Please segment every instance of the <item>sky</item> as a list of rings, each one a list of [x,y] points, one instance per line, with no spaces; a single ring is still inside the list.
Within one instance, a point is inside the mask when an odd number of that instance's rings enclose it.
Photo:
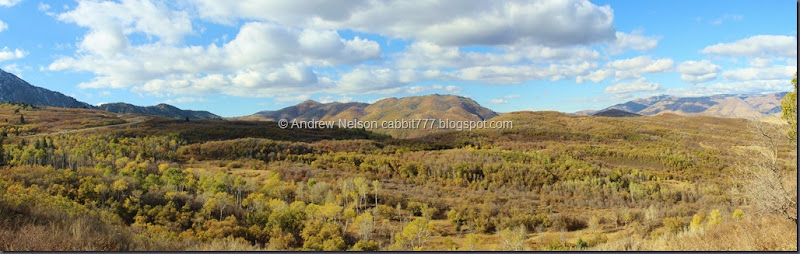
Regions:
[[[754,94],[790,91],[790,81],[797,69],[797,1],[680,1],[604,1],[570,0],[517,1],[457,0],[385,1],[358,0],[338,1],[230,1],[206,0],[156,1],[146,0],[78,1],[0,0],[0,69],[13,73],[34,85],[54,90],[91,104],[125,102],[140,105],[171,104],[185,109],[204,110],[226,117],[248,115],[263,110],[275,110],[311,99],[322,102],[374,102],[383,98],[439,94],[466,96],[497,112],[528,110],[554,110],[566,112],[603,108],[637,98],[663,94],[679,96],[700,96],[716,94]]]

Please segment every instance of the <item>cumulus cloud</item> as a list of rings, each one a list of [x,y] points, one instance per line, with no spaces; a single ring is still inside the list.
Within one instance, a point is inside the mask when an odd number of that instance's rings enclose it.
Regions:
[[[618,94],[630,93],[635,92],[654,91],[660,89],[660,85],[658,83],[654,83],[649,81],[645,78],[641,77],[631,82],[619,83],[607,87],[604,91],[605,93]]]
[[[528,65],[472,67],[461,69],[454,73],[460,79],[464,80],[485,82],[495,84],[519,84],[528,81],[548,80],[552,81],[556,81],[564,79],[571,79],[581,75],[585,75],[589,70],[596,67],[596,63],[584,62],[583,63],[573,64]]]
[[[164,101],[164,103],[171,104],[180,104],[187,103],[202,102],[206,102],[207,100],[201,97],[177,97],[179,98],[169,99]]]
[[[491,104],[508,104],[510,99],[515,99],[520,97],[520,95],[514,94],[510,95],[508,95],[497,98],[492,99],[488,102]]]
[[[350,40],[343,39],[334,31],[313,31],[286,27],[260,22],[251,22],[243,25],[234,39],[220,46],[213,44],[206,46],[183,46],[155,43],[131,46],[112,56],[105,54],[78,54],[74,57],[61,57],[49,65],[49,70],[74,70],[94,72],[97,76],[92,81],[81,83],[80,88],[121,88],[135,86],[133,90],[154,93],[172,92],[185,94],[220,93],[253,97],[270,97],[279,92],[307,93],[324,89],[327,84],[320,81],[311,66],[331,66],[356,63],[380,56],[380,46],[375,42],[356,37]],[[232,85],[231,89],[221,89],[221,85]]]
[[[716,78],[721,68],[720,66],[714,64],[707,60],[703,60],[699,61],[686,61],[681,63],[677,68],[678,71],[681,72],[681,80],[688,83],[701,83],[706,82],[712,80]]]
[[[611,61],[606,63],[605,67],[610,70],[614,71],[615,80],[626,79],[632,79],[641,77],[642,74],[647,73],[657,73],[669,71],[671,70],[674,63],[672,59],[667,58],[659,59],[654,59],[649,56],[640,56],[632,58]]]
[[[598,83],[614,75],[614,72],[610,70],[606,69],[601,69],[590,73],[587,75],[583,76],[579,76],[576,78],[576,82],[580,84],[581,84],[587,79],[595,83]]]
[[[28,53],[29,52],[23,50],[17,49],[11,50],[7,47],[4,47],[0,52],[0,62],[4,61],[17,59],[24,58]]]
[[[0,0],[0,6],[5,7],[11,7],[21,2],[23,0]]]
[[[405,86],[413,82],[420,80],[420,74],[412,70],[396,70],[387,68],[371,67],[363,66],[346,73],[342,74],[335,87],[329,92],[334,92],[342,94],[386,94],[398,92]]]
[[[766,66],[762,67],[756,67],[737,69],[727,70],[722,73],[723,77],[728,80],[738,81],[757,80],[790,80],[797,70],[797,66]]]
[[[225,23],[231,17],[267,20],[289,25],[335,29],[352,29],[357,31],[380,34],[393,38],[414,39],[430,41],[442,45],[504,45],[526,40],[545,45],[556,46],[600,43],[612,40],[616,34],[613,25],[613,10],[608,6],[597,6],[586,0],[557,0],[512,2],[471,0],[467,1],[456,1],[448,0],[417,2],[393,1],[350,1],[333,3],[326,1],[298,1],[277,3],[256,1],[222,1],[198,0],[193,1],[200,16]]]
[[[701,53],[731,56],[754,57],[772,56],[793,57],[797,57],[797,38],[793,36],[777,35],[756,35],[733,42],[729,43],[720,43],[706,47],[700,51]]]
[[[705,96],[719,94],[759,94],[781,92],[787,91],[790,86],[785,78],[784,80],[755,80],[741,81],[721,82],[697,84],[691,87],[673,88],[668,90],[666,93],[678,96],[690,97],[691,96]]]
[[[345,96],[337,97],[339,98],[332,96],[324,96],[319,98],[319,102],[324,103],[329,103],[336,102],[345,103],[352,102],[354,99],[351,97]]]
[[[462,92],[462,89],[460,87],[453,85],[449,85],[445,86],[436,84],[438,85],[420,85],[410,86],[405,90],[411,94],[417,94],[435,92],[443,92],[453,94],[457,94]]]
[[[8,29],[8,25],[6,23],[1,20],[0,21],[0,32],[4,31]]]
[[[616,32],[616,40],[609,44],[608,49],[611,54],[619,54],[624,52],[628,50],[645,51],[649,51],[655,48],[658,44],[660,38],[656,37],[648,36],[643,35],[643,31],[639,30],[634,30],[632,33]]]
[[[457,46],[441,46],[430,42],[422,41],[417,41],[408,46],[404,52],[398,54],[396,61],[396,65],[401,68],[458,68],[481,65],[508,64],[518,62],[522,60],[521,56],[512,54],[468,52],[461,51]]]

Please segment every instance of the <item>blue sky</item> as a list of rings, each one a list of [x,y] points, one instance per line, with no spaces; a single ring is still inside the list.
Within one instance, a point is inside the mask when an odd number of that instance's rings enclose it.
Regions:
[[[58,91],[92,104],[121,101],[143,106],[165,102],[183,108],[209,111],[227,117],[280,108],[308,100],[373,102],[382,98],[423,95],[434,93],[466,96],[495,111],[552,110],[567,112],[601,108],[632,99],[661,94],[695,96],[725,93],[765,93],[787,91],[797,64],[796,1],[596,1],[574,0],[533,1],[304,1],[231,1],[189,0],[169,2],[144,0],[118,1],[60,1],[0,0],[0,66],[35,85]]]

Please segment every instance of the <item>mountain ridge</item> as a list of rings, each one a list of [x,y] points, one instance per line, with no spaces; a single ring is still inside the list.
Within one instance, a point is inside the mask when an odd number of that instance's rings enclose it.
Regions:
[[[140,114],[162,116],[170,118],[177,118],[184,119],[182,118],[197,119],[212,119],[221,118],[221,117],[207,111],[185,110],[168,104],[162,103],[152,106],[139,106],[122,102],[115,103],[107,103],[95,106],[95,108],[114,113]]]
[[[40,87],[34,86],[24,80],[13,74],[0,69],[0,102],[19,103],[28,103],[37,105],[58,107],[71,108],[94,108],[90,104],[79,101],[74,98],[55,91]]]
[[[787,92],[778,92],[780,93],[760,94],[721,94],[705,96],[687,97],[681,97],[669,95],[660,95],[643,98],[639,98],[626,102],[610,106],[604,109],[589,113],[589,114],[606,111],[613,109],[624,111],[630,113],[648,116],[666,113],[672,113],[682,115],[699,115],[730,118],[762,118],[781,113],[781,101]],[[579,111],[577,113],[591,112],[589,111]]]
[[[94,106],[58,92],[32,85],[26,81],[13,74],[0,69],[0,102],[17,103],[25,103],[37,105],[67,108],[75,108],[98,109],[114,113],[129,113],[162,116],[172,118],[209,119],[222,117],[206,111],[186,110],[167,104],[162,103],[154,106],[139,106],[127,103],[108,103],[97,106]]]

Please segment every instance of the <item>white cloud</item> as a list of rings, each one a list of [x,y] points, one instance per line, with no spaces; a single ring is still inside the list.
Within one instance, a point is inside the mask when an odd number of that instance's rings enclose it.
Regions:
[[[509,99],[515,99],[520,98],[520,95],[516,94],[510,94],[512,95],[508,95],[497,98],[495,98],[489,101],[490,104],[507,104],[509,103]]]
[[[612,54],[619,54],[624,52],[628,50],[645,51],[649,51],[655,48],[658,44],[660,38],[656,37],[645,36],[641,30],[634,30],[632,33],[616,32],[616,40],[609,44],[608,50]]]
[[[213,44],[206,46],[181,46],[157,43],[121,47],[122,49],[104,50],[99,52],[59,58],[48,66],[49,71],[68,70],[89,71],[96,75],[94,80],[79,84],[80,88],[120,88],[131,87],[135,90],[155,94],[167,94],[171,93],[194,94],[218,93],[250,97],[272,97],[281,92],[304,93],[321,91],[331,84],[330,80],[318,78],[311,66],[334,66],[344,64],[353,64],[380,56],[380,47],[376,42],[358,38],[349,40],[343,39],[334,31],[312,31],[285,27],[259,22],[251,22],[243,25],[234,39],[220,46]],[[115,55],[106,55],[102,51],[116,51]],[[222,85],[232,85],[231,89],[222,89]],[[114,44],[104,44],[108,47]]]
[[[23,1],[21,0],[0,0],[0,6],[5,7],[11,7]]]
[[[188,13],[184,11],[176,11],[171,9],[165,4],[161,2],[154,3],[149,0],[128,0],[117,3],[113,2],[79,1],[77,7],[67,12],[58,15],[59,20],[76,24],[83,27],[87,27],[91,30],[84,38],[81,44],[84,50],[98,53],[109,54],[118,53],[128,42],[125,36],[134,33],[141,33],[149,37],[154,36],[159,38],[159,42],[173,44],[182,42],[185,35],[193,33],[191,21]]]
[[[618,83],[611,86],[606,87],[603,93],[620,94],[636,92],[653,91],[660,89],[660,85],[658,83],[654,83],[649,81],[645,78],[641,77],[631,82],[622,83]]]
[[[0,21],[0,32],[4,31],[8,29],[8,27],[7,23],[6,23],[1,20]]]
[[[756,35],[730,43],[721,43],[705,47],[700,53],[732,56],[755,57],[773,56],[792,57],[797,57],[797,38],[793,36],[775,35]]]
[[[346,103],[354,101],[352,97],[342,96],[337,98],[333,96],[324,96],[319,98],[319,102],[324,103],[330,103],[335,102]]]
[[[0,52],[0,62],[10,60],[19,59],[25,57],[28,53],[29,52],[23,50],[17,49],[11,50],[7,47],[4,47]]]
[[[671,70],[674,63],[672,59],[667,58],[659,59],[654,59],[649,56],[639,56],[637,57],[611,61],[606,63],[606,68],[614,71],[615,80],[639,78],[644,73],[657,73],[669,71]]]
[[[576,80],[577,83],[581,84],[583,83],[585,79],[587,79],[595,83],[598,83],[614,75],[614,72],[610,70],[605,69],[602,69],[595,71],[588,74],[589,75],[581,76],[577,77]]]
[[[177,97],[179,98],[169,99],[163,102],[169,104],[180,104],[187,103],[200,102],[204,102],[208,101],[204,98],[200,97]]]
[[[720,25],[725,21],[730,20],[739,21],[743,20],[743,16],[734,14],[733,15],[729,14],[726,14],[722,16],[715,19],[710,22],[710,24],[715,25]]]
[[[681,80],[688,83],[701,83],[706,82],[712,80],[716,78],[721,68],[720,66],[714,64],[707,60],[702,60],[700,61],[685,61],[678,65],[677,69],[681,74]]]
[[[561,64],[539,65],[490,66],[484,67],[472,67],[458,70],[455,74],[459,78],[463,80],[478,81],[496,84],[517,84],[529,81],[547,80],[554,81],[565,79],[571,79],[578,76],[584,75],[591,69],[596,67],[595,63],[584,62],[577,64]]]
[[[452,94],[457,94],[462,92],[462,89],[460,87],[453,85],[449,85],[445,86],[436,84],[438,85],[421,85],[411,86],[407,87],[406,91],[411,94],[417,94],[433,92],[444,92]]]
[[[21,68],[20,69],[16,63],[13,64],[5,65],[2,69],[7,72],[12,73],[18,76],[18,77],[22,77],[21,74],[23,71]]]
[[[298,95],[296,96],[279,96],[275,98],[276,101],[281,102],[297,102],[309,100],[311,98],[307,95]]]
[[[440,46],[431,42],[421,41],[416,41],[407,47],[404,52],[397,54],[396,65],[401,68],[460,68],[481,65],[509,64],[521,61],[523,57],[512,54],[467,52],[461,51],[457,46]]]
[[[690,87],[668,89],[667,93],[673,95],[686,97],[695,96],[705,96],[719,94],[759,94],[781,92],[787,91],[792,88],[788,81],[789,80],[750,80],[746,81],[721,82],[700,84]]]
[[[259,1],[224,1],[198,0],[193,1],[200,16],[224,23],[231,23],[230,17],[236,17],[274,21],[282,24],[333,29],[352,29],[357,31],[380,34],[393,38],[415,39],[428,41],[443,45],[505,45],[527,40],[540,44],[553,46],[574,45],[585,45],[609,41],[614,38],[613,11],[609,6],[597,6],[586,0],[560,0],[513,2],[472,0],[468,1],[436,1],[416,2],[394,1],[350,1],[333,3],[326,1],[265,2]]]
[[[506,104],[510,103],[506,100],[501,98],[497,98],[490,100],[489,103],[492,104]]]
[[[38,10],[44,12],[50,11],[51,7],[49,4],[42,2],[40,2],[37,7]]]
[[[737,81],[758,80],[791,80],[797,70],[797,66],[767,66],[763,67],[756,67],[737,69],[727,70],[722,73],[722,76],[727,80]]]
[[[333,93],[346,94],[387,94],[397,92],[403,87],[411,83],[419,80],[419,74],[412,70],[396,70],[384,68],[368,67],[359,67],[349,72],[342,74],[335,87],[329,91]]]

